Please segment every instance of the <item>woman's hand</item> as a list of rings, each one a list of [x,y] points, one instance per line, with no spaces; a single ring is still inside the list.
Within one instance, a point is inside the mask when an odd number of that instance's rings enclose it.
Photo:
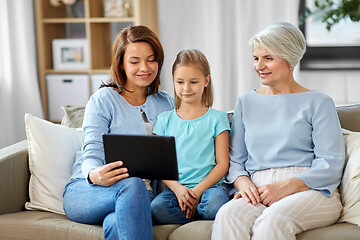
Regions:
[[[257,186],[250,180],[248,176],[239,176],[236,180],[235,179],[234,186],[238,191],[237,195],[236,193],[233,199],[237,199],[241,197],[246,201],[254,205],[260,203],[260,197]]]
[[[271,206],[274,202],[278,201],[283,198],[297,192],[305,191],[309,189],[302,180],[299,179],[294,177],[283,181],[263,186],[258,189],[260,196],[261,202],[266,206]]]
[[[118,161],[103,165],[91,170],[89,173],[89,178],[92,183],[97,185],[106,186],[110,186],[119,181],[125,178],[129,177],[128,170],[124,167],[120,167],[124,164],[123,163],[122,161]]]
[[[261,201],[265,206],[269,206],[275,202],[279,200],[288,195],[286,192],[285,186],[283,182],[279,182],[277,183],[269,184],[261,187],[258,189],[260,196]]]
[[[197,197],[195,193],[190,189],[180,184],[179,185],[175,190],[174,192],[178,200],[178,201],[181,211],[184,211],[188,209],[192,210],[196,201]]]

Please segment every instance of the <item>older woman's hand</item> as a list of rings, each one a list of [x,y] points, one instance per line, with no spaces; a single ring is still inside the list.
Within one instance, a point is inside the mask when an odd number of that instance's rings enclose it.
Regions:
[[[248,176],[239,176],[236,180],[235,179],[234,186],[238,191],[237,195],[236,193],[233,199],[237,199],[241,197],[246,201],[254,205],[260,203],[260,197],[257,186],[250,180]]]
[[[123,163],[122,161],[118,161],[103,165],[91,170],[89,173],[89,180],[94,184],[104,186],[110,186],[119,181],[125,178],[129,177],[128,170],[124,167],[120,167],[124,164]]]
[[[275,202],[285,197],[295,193],[298,192],[305,191],[309,189],[302,180],[294,177],[283,181],[263,186],[258,189],[260,195],[261,203],[265,205],[265,206],[269,206],[273,204]]]

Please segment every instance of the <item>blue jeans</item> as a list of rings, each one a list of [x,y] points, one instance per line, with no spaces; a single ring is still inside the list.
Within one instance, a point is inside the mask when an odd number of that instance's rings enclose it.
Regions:
[[[202,195],[199,204],[198,204],[196,213],[194,217],[190,219],[185,218],[186,213],[181,211],[178,202],[176,195],[171,191],[168,187],[154,199],[151,203],[151,211],[153,219],[155,223],[166,224],[183,224],[195,220],[199,219],[206,220],[213,220],[219,208],[229,200],[229,197],[223,189],[219,186],[213,186],[205,191]]]
[[[131,177],[122,180],[108,187],[95,185],[91,185],[83,178],[73,180],[66,185],[63,195],[63,207],[66,215],[70,220],[81,223],[90,224],[102,224],[104,233],[105,239],[152,239],[152,223],[150,207],[150,203],[153,197],[153,193],[147,190],[143,181],[139,178]]]

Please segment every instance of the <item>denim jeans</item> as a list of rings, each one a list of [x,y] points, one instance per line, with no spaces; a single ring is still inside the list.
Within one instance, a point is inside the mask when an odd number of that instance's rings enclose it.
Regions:
[[[88,224],[102,224],[104,233],[105,239],[152,239],[152,221],[151,216],[150,203],[153,197],[153,193],[147,190],[143,181],[139,178],[130,177],[122,180],[108,187],[95,185],[90,185],[84,178],[74,179],[65,186],[63,197],[63,205],[66,216],[71,220],[76,222]]]
[[[151,203],[151,211],[154,223],[165,224],[183,224],[195,220],[199,219],[206,220],[213,220],[219,208],[229,200],[229,197],[223,189],[219,186],[214,186],[204,191],[199,202],[195,216],[190,219],[185,218],[186,213],[181,211],[178,202],[176,195],[171,191],[168,187],[154,199]]]

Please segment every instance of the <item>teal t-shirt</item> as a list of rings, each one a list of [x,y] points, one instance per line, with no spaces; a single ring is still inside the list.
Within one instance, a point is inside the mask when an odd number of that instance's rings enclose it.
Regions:
[[[191,189],[195,187],[199,183],[209,174],[216,164],[215,153],[215,137],[222,132],[230,129],[226,112],[217,110],[210,107],[205,115],[199,118],[192,120],[182,120],[177,114],[175,109],[159,114],[158,119],[152,133],[163,136],[174,136],[175,138],[179,173],[179,183]]]

